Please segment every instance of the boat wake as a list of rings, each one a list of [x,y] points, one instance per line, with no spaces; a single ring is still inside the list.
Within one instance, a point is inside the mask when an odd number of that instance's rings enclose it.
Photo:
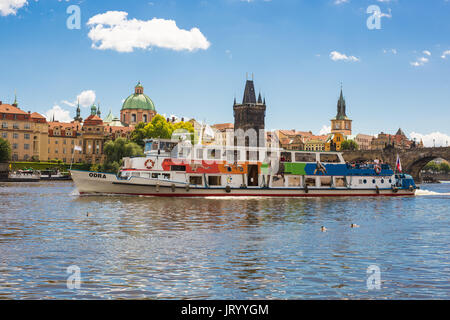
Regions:
[[[450,181],[438,181],[441,183],[446,184],[450,184]]]
[[[416,196],[450,196],[450,193],[440,193],[432,191],[421,189],[417,190],[416,191]]]

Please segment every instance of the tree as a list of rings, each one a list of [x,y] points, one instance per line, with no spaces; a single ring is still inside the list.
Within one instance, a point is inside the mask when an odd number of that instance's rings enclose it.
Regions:
[[[444,162],[442,162],[439,167],[440,170],[438,171],[448,174],[450,171],[450,167],[448,163]]]
[[[143,156],[143,151],[141,147],[134,142],[128,141],[123,138],[119,138],[114,141],[109,141],[105,144],[104,148],[104,152],[106,156],[106,163],[120,162],[124,157],[128,157]]]
[[[8,141],[2,138],[0,138],[0,163],[10,161],[11,157],[11,147]]]
[[[156,115],[151,122],[146,125],[142,123],[138,124],[134,130],[131,135],[131,140],[140,146],[144,147],[144,139],[156,138],[167,139],[171,139],[173,134],[176,132],[179,133],[181,132],[194,133],[194,128],[191,123],[187,122],[179,122],[175,123],[167,122],[165,118],[160,115]]]
[[[143,140],[146,138],[146,128],[145,130],[146,125],[144,122],[140,122],[135,128],[133,132],[131,134],[131,141],[132,141],[141,146],[144,147],[144,145],[145,145]]]
[[[341,150],[349,150],[353,151],[358,150],[359,147],[357,143],[353,140],[346,140],[341,143]]]
[[[91,171],[100,171],[105,172],[116,173],[120,168],[123,163],[122,159],[126,157],[132,157],[143,156],[143,149],[137,144],[133,142],[125,140],[124,138],[119,138],[114,141],[109,141],[105,144],[104,148],[104,152],[106,156],[106,160],[102,165],[98,166],[94,165],[91,167]]]

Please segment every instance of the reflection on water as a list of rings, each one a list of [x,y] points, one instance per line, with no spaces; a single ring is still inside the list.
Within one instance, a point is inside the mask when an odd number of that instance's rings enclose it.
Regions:
[[[222,299],[377,298],[449,298],[450,287],[449,280],[449,185],[426,185],[425,189],[437,193],[410,198],[334,198],[329,199],[249,198],[164,199],[160,198],[104,196],[78,197],[71,182],[49,182],[29,184],[0,183],[0,298],[59,299],[83,298],[166,299]],[[381,268],[381,290],[367,290],[367,267],[376,264]],[[67,290],[67,266],[80,266],[82,284],[79,290]],[[328,232],[320,232],[321,225],[327,226]],[[350,228],[351,223],[359,224],[359,228]]]

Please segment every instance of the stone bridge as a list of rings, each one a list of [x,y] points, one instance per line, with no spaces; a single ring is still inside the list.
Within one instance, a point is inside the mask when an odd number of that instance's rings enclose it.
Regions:
[[[392,168],[395,168],[397,156],[397,154],[400,156],[403,172],[411,174],[417,182],[421,181],[420,173],[423,167],[429,162],[437,158],[441,158],[450,162],[450,147],[437,147],[435,148],[416,148],[405,150],[390,148],[382,150],[369,150],[347,151],[343,152],[344,159],[349,162],[358,161],[362,161],[378,159],[385,163],[390,164]]]

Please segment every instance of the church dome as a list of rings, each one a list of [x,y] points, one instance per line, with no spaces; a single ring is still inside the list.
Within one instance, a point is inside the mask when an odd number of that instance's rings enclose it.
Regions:
[[[136,85],[135,89],[135,93],[129,96],[124,102],[121,110],[139,109],[153,111],[157,112],[156,111],[155,106],[153,102],[148,96],[143,93],[143,89],[144,89],[140,82]]]

